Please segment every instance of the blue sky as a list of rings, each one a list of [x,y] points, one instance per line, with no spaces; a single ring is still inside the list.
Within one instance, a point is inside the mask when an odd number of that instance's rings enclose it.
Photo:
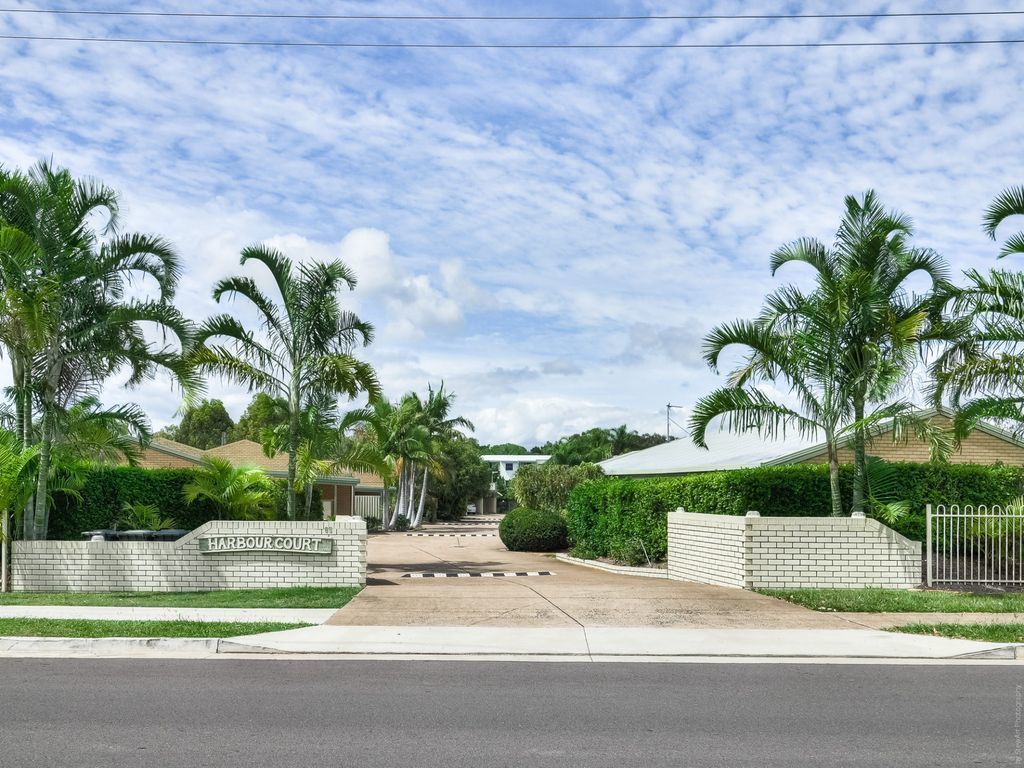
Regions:
[[[187,266],[178,304],[197,319],[217,310],[209,296],[212,281],[238,270],[238,251],[250,241],[270,241],[298,258],[343,256],[362,280],[350,304],[378,326],[377,342],[366,352],[392,396],[446,379],[483,441],[539,442],[594,425],[663,429],[665,402],[690,404],[719,380],[699,360],[700,337],[715,323],[755,313],[766,290],[784,280],[807,280],[796,266],[773,280],[766,269],[771,249],[798,236],[832,237],[845,195],[875,188],[885,203],[913,216],[920,244],[943,252],[956,270],[994,265],[996,247],[979,231],[982,209],[1004,186],[1024,182],[1024,120],[1021,116],[1024,46],[767,50],[367,50],[195,47],[0,41],[0,164],[20,167],[49,156],[78,173],[98,176],[124,193],[127,228],[163,234],[176,244]],[[195,19],[111,19],[0,15],[0,34],[460,42],[783,42],[1024,37],[1024,17],[846,20],[579,22],[320,22]],[[246,10],[415,14],[679,13],[670,3],[252,3]],[[104,400],[137,400],[158,426],[173,420],[180,399],[162,379],[129,394],[112,381]],[[108,3],[106,9],[214,10],[219,3]],[[687,13],[751,13],[748,3],[687,3]],[[234,386],[210,382],[237,418],[250,396]],[[856,12],[933,10],[931,3],[863,3]],[[833,5],[765,2],[758,12],[822,12]]]

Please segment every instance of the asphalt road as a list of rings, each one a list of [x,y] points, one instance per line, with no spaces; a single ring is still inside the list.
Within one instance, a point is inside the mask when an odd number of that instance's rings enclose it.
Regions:
[[[608,766],[645,768],[695,766],[987,766],[1016,764],[1023,670],[1015,667],[690,664],[498,663],[476,662],[40,660],[6,659],[0,663],[0,765],[13,768],[230,766],[494,768],[498,766]]]

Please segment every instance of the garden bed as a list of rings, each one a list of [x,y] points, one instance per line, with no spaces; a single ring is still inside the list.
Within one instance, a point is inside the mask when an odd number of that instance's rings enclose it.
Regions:
[[[640,567],[621,564],[605,558],[594,560],[584,559],[563,553],[558,553],[554,556],[560,561],[598,569],[618,574],[656,578],[668,578],[667,566]]]

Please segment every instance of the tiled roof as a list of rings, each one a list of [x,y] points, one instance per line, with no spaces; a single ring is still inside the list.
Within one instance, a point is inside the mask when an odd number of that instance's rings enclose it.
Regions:
[[[197,461],[201,460],[204,452],[200,449],[181,443],[158,436],[154,436],[151,441],[152,446],[158,448],[164,448],[170,452],[193,458]]]
[[[206,456],[224,458],[236,466],[254,466],[268,472],[279,473],[287,473],[288,457],[286,453],[278,453],[272,458],[266,456],[260,444],[246,439],[224,444],[204,451],[184,444],[158,437],[154,437],[151,443],[152,448],[178,455],[198,463]],[[383,480],[374,473],[343,469],[332,474],[340,478],[355,478],[362,488],[378,489],[383,487]]]
[[[372,488],[376,489],[383,488],[384,482],[382,478],[374,473],[345,469],[343,474],[357,478],[359,481],[359,488]]]
[[[255,466],[268,471],[287,471],[288,457],[286,453],[278,453],[272,459],[266,456],[260,444],[250,440],[243,439],[203,451],[205,456],[223,458],[235,465]]]

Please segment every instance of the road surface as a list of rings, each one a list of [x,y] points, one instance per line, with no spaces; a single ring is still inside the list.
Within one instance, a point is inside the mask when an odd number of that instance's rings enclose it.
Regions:
[[[21,768],[161,767],[202,766],[213,768],[275,766],[348,768],[567,766],[647,768],[694,766],[922,766],[1013,765],[1019,755],[1022,667],[864,665],[543,663],[268,660],[126,660],[4,659],[0,665],[0,765]]]

